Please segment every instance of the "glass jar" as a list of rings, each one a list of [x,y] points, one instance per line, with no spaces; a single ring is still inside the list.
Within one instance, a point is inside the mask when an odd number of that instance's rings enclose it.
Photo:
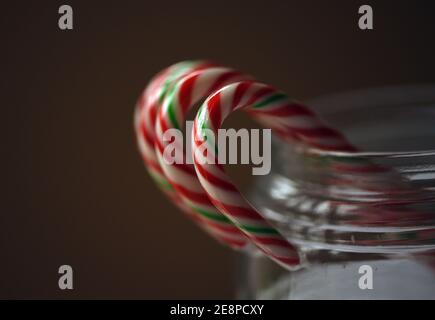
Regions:
[[[291,272],[283,269],[265,257],[253,251],[240,257],[238,274],[240,298],[274,299],[435,299],[435,85],[394,87],[341,94],[307,102],[329,123],[338,129],[355,145],[367,152],[347,153],[322,152],[299,145],[284,144],[274,140],[272,158],[272,172],[267,176],[258,176],[253,190],[248,197],[251,203],[292,243],[298,247],[302,260],[300,268]]]

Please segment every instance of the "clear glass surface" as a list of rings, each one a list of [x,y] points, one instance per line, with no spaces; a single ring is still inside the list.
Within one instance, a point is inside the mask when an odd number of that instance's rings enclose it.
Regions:
[[[435,299],[435,85],[394,87],[361,91],[331,96],[307,102],[330,124],[341,131],[361,152],[351,154],[347,153],[322,152],[299,144],[286,144],[275,139],[272,157],[272,173],[267,176],[258,176],[255,185],[248,199],[289,241],[298,247],[303,263],[299,269],[291,272],[284,270],[263,256],[253,251],[240,258],[238,274],[240,297],[282,299]],[[369,266],[372,271],[373,289],[361,289],[362,266]]]

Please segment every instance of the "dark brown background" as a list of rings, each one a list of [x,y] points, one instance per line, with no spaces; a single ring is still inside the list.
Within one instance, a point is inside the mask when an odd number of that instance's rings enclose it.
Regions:
[[[301,98],[363,87],[404,83],[435,81],[435,12],[429,1],[366,1],[374,6],[375,31],[360,31],[357,26],[359,1],[269,1],[64,1],[60,2],[34,1],[0,5],[2,121],[2,178],[3,184],[0,221],[0,298],[233,298],[233,253],[215,243],[192,225],[161,195],[145,172],[136,148],[132,127],[133,105],[139,93],[152,75],[169,64],[188,58],[209,58],[248,72]],[[75,272],[75,288],[71,293],[57,289],[57,268],[63,264],[71,264]],[[57,28],[58,8],[63,2],[72,5],[74,12],[74,31],[62,31]]]

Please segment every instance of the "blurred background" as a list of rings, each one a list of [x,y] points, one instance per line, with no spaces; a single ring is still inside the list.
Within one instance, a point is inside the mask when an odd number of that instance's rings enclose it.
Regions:
[[[91,1],[50,1],[7,2],[0,4],[1,72],[0,81],[3,117],[2,181],[0,224],[0,298],[234,298],[235,254],[216,243],[183,217],[155,186],[147,174],[137,151],[132,125],[135,101],[151,76],[168,65],[186,59],[205,58],[240,69],[282,89],[298,99],[304,99],[361,88],[400,84],[429,83],[435,81],[435,6],[426,1],[290,1],[275,0],[263,1]],[[375,30],[363,31],[358,28],[358,7],[363,4],[373,5]],[[63,31],[58,28],[58,7],[63,4],[70,4],[74,11],[74,31]],[[58,266],[70,264],[74,270],[74,291],[58,290]]]

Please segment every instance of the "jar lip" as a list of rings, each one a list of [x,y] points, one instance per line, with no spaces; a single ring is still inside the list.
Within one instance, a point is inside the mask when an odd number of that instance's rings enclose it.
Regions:
[[[350,104],[357,108],[362,107],[385,106],[415,103],[419,104],[422,103],[435,102],[435,83],[415,83],[413,84],[404,84],[366,87],[347,91],[324,94],[308,99],[305,102],[310,106],[315,108],[321,108],[336,103],[336,106]]]
[[[258,188],[250,199],[259,212],[285,236],[305,252],[328,250],[335,252],[362,253],[387,255],[434,251],[435,225],[434,213],[435,197],[435,153],[432,136],[426,132],[433,133],[433,121],[435,114],[435,84],[394,86],[381,88],[371,88],[325,96],[307,101],[324,121],[343,130],[343,135],[361,149],[356,151],[334,151],[312,147],[300,142],[286,143],[277,138],[274,147],[276,157],[272,170],[273,175],[257,182]],[[391,126],[382,143],[375,143],[382,137],[377,135],[383,125],[404,119],[413,123],[406,113],[399,113],[405,107],[407,112],[416,112],[430,107],[430,117],[421,118],[431,131],[422,130],[416,137],[425,139],[426,144],[413,144],[415,138],[388,145],[391,136],[403,138],[404,132],[392,130],[398,127]],[[359,139],[368,131],[361,130],[360,136],[357,131],[367,123],[376,123],[369,140]],[[383,118],[384,110],[397,107],[399,118]],[[359,110],[351,117],[341,112]],[[377,113],[361,113],[370,107]],[[408,104],[413,104],[420,109],[407,108]],[[347,130],[350,126],[356,127],[355,131]],[[405,128],[424,128],[411,125]]]
[[[386,159],[401,159],[420,158],[431,157],[435,156],[435,149],[407,150],[409,151],[340,151],[326,150],[305,145],[303,143],[297,142],[293,144],[284,143],[283,141],[276,137],[272,137],[273,144],[274,144],[280,148],[288,148],[298,152],[302,154],[303,153],[321,157],[328,157],[338,159],[350,159],[354,158],[379,159],[381,158]]]
[[[435,83],[417,83],[413,84],[402,84],[362,88],[353,90],[322,95],[306,100],[306,103],[322,116],[328,117],[348,111],[352,109],[357,110],[371,108],[380,109],[400,106],[417,105],[435,105]],[[364,147],[362,151],[341,151],[323,150],[310,146],[302,146],[302,148],[311,153],[326,156],[333,156],[339,158],[365,157],[370,158],[405,158],[431,156],[435,155],[435,148],[432,144],[421,149],[411,146],[403,150],[395,150],[395,147],[389,148],[382,148],[376,151]]]
[[[340,151],[336,151],[324,150],[310,147],[305,150],[311,154],[327,157],[342,158],[407,158],[420,157],[435,156],[435,149],[424,150],[406,151],[360,151],[354,152]]]

